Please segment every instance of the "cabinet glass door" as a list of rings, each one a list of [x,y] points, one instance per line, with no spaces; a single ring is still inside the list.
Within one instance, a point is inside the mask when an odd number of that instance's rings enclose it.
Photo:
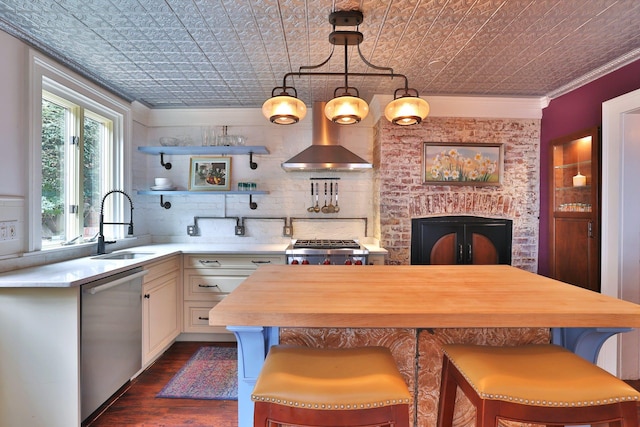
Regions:
[[[600,288],[600,220],[599,210],[600,184],[600,145],[598,128],[594,127],[559,138],[552,141],[551,161],[550,216],[549,238],[550,248],[550,276],[556,279],[598,292]]]
[[[553,209],[557,212],[592,212],[592,202],[591,191],[593,182],[592,171],[592,136],[588,135],[553,147]]]

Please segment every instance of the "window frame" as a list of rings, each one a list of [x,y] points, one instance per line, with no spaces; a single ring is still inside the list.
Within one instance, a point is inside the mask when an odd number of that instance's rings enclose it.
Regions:
[[[105,186],[114,189],[121,189],[129,193],[131,188],[131,106],[110,93],[84,78],[30,49],[30,91],[30,100],[29,129],[31,129],[29,148],[29,198],[28,203],[27,252],[43,251],[42,242],[41,211],[42,178],[41,174],[42,162],[41,150],[42,138],[42,106],[43,90],[105,118],[112,121],[113,146],[103,155],[112,157],[114,172],[109,171],[101,179],[110,180],[110,185]],[[123,221],[128,212],[124,203],[113,203],[114,212],[110,214],[113,221]],[[114,237],[119,238],[124,237],[124,230],[114,229]],[[65,248],[65,246],[46,248],[47,252]]]

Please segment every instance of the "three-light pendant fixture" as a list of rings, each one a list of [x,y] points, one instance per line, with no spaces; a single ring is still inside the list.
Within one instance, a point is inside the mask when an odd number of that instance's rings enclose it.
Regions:
[[[285,74],[282,86],[276,87],[272,90],[272,97],[264,103],[262,109],[263,115],[275,124],[286,125],[297,123],[305,117],[307,109],[305,103],[298,98],[295,87],[287,85],[287,78],[307,76],[344,76],[344,86],[339,87],[334,90],[334,98],[326,103],[324,113],[329,120],[339,124],[356,124],[366,117],[369,111],[369,106],[359,95],[358,89],[349,85],[349,77],[404,78],[404,86],[395,90],[394,99],[385,108],[385,117],[391,122],[398,125],[409,125],[418,124],[429,114],[429,105],[425,100],[419,97],[418,91],[409,87],[407,76],[400,74],[394,73],[392,68],[373,65],[364,58],[360,50],[360,44],[363,40],[363,34],[358,31],[348,31],[336,30],[336,27],[353,26],[357,27],[363,20],[363,15],[360,10],[332,12],[329,17],[329,21],[333,26],[333,30],[328,39],[333,46],[328,58],[318,65],[300,67],[298,72]],[[348,47],[356,44],[361,61],[371,68],[386,72],[380,73],[348,73]],[[344,46],[344,72],[340,73],[336,72],[302,71],[317,69],[327,64],[333,55],[335,46]]]

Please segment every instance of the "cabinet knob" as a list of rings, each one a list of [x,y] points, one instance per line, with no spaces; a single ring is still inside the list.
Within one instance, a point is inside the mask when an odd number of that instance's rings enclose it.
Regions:
[[[150,299],[150,294],[144,294],[144,298],[146,299]]]

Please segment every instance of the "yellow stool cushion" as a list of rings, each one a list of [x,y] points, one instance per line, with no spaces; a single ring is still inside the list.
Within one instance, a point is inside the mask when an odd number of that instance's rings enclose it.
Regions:
[[[562,407],[603,405],[628,400],[640,400],[640,393],[624,382],[600,368],[564,348],[554,345],[529,345],[513,347],[496,347],[452,344],[443,346],[445,354],[478,394],[483,399],[499,400],[536,406],[553,406]]]
[[[403,379],[389,350],[383,347],[363,347],[347,349],[321,349],[301,347],[274,346],[270,349],[251,396],[254,401],[263,401],[295,407],[325,410],[352,410],[410,403],[411,396]]]

